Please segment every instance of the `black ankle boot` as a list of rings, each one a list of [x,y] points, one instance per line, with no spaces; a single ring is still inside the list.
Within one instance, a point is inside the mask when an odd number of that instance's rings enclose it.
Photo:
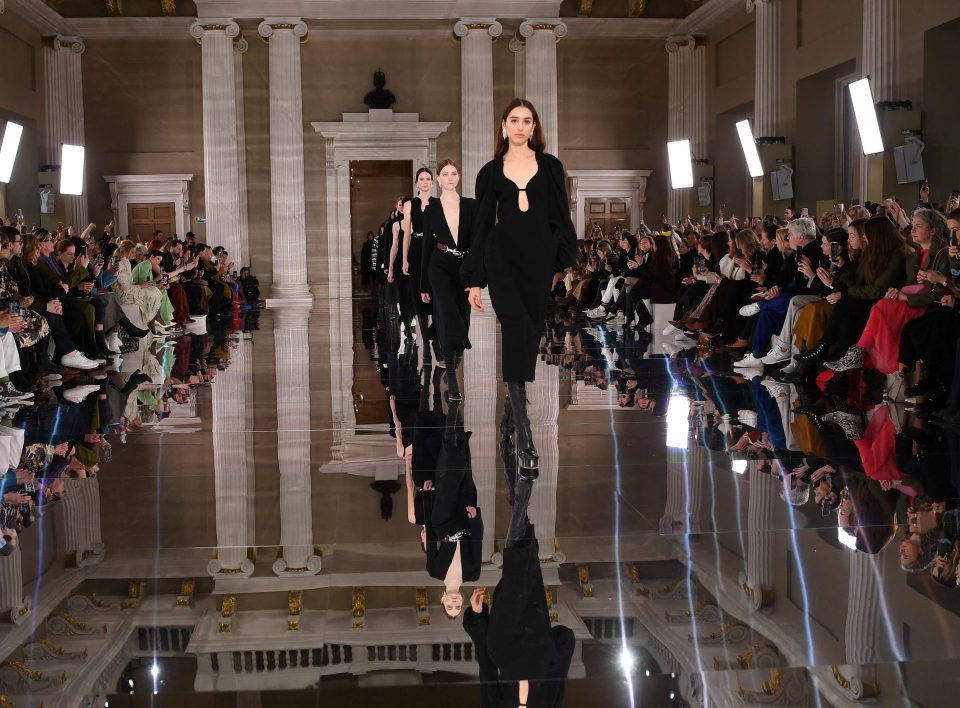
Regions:
[[[464,400],[459,387],[457,377],[457,364],[455,355],[446,357],[446,378],[449,400],[452,402],[458,402]]]
[[[539,457],[534,445],[530,424],[527,412],[527,400],[523,383],[513,382],[508,382],[507,386],[516,436],[517,458],[520,478],[532,481],[539,476]]]
[[[816,347],[797,354],[794,358],[795,361],[802,364],[814,364],[824,362],[827,358],[829,349],[829,345],[821,341]]]

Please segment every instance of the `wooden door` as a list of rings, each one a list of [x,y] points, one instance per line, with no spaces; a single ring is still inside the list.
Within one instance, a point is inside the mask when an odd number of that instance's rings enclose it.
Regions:
[[[586,198],[584,206],[585,211],[586,237],[592,232],[595,225],[599,225],[605,234],[610,234],[616,225],[620,225],[625,229],[631,229],[629,199],[619,198]]]
[[[133,203],[128,205],[128,234],[130,239],[136,242],[147,243],[151,240],[155,230],[163,230],[165,238],[171,238],[175,230],[176,216],[174,203]]]

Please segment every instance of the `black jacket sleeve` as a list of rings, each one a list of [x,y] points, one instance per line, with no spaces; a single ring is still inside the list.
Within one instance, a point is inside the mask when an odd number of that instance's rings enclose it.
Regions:
[[[471,249],[461,268],[461,276],[465,284],[470,287],[486,287],[487,277],[485,268],[486,250],[489,245],[489,234],[496,223],[497,203],[494,185],[494,179],[498,165],[497,160],[492,160],[481,169],[477,176],[475,193],[476,205],[475,217],[471,231]]]
[[[550,189],[549,212],[549,221],[551,230],[556,240],[557,250],[555,269],[559,271],[574,265],[576,261],[577,249],[577,234],[570,217],[568,198],[565,182],[564,169],[562,163],[554,156],[545,154]]]
[[[442,218],[442,206],[432,201],[423,214],[423,242],[422,246],[419,293],[430,293],[429,270],[430,261],[437,249],[438,240],[436,235],[435,220],[435,209],[440,210]]]

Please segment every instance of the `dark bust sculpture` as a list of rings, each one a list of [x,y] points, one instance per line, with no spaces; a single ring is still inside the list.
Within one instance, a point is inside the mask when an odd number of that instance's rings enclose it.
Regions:
[[[386,79],[385,75],[379,67],[373,78],[374,90],[367,93],[364,98],[364,104],[373,109],[385,109],[389,108],[395,103],[396,99],[395,95],[389,90],[385,89]]]

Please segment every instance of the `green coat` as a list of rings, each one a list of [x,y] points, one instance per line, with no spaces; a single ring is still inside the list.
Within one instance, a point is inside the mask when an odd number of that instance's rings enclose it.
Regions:
[[[842,274],[841,280],[846,286],[846,296],[858,299],[869,300],[878,300],[884,297],[888,289],[892,287],[899,288],[904,284],[905,262],[905,255],[902,250],[898,249],[889,260],[884,270],[872,282],[867,282],[863,275],[857,267],[849,268]]]

